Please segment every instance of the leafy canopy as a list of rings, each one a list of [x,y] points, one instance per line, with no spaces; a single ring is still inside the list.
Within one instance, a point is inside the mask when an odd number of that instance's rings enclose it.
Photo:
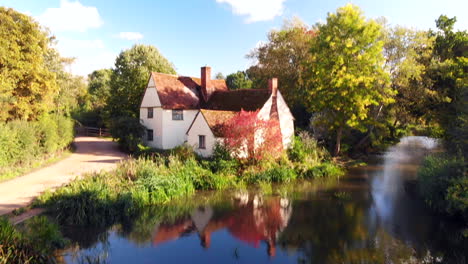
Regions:
[[[303,78],[306,63],[310,56],[310,48],[311,42],[316,33],[307,25],[297,18],[286,21],[280,30],[272,30],[268,35],[268,42],[261,45],[250,52],[247,57],[258,62],[247,70],[248,75],[254,82],[255,87],[268,87],[268,80],[274,77],[278,78],[280,83],[279,89],[290,107],[301,103],[303,97],[302,88],[304,87]]]
[[[24,119],[31,120],[36,119],[41,113],[46,112],[52,104],[55,93],[58,91],[55,74],[48,69],[44,59],[50,48],[49,45],[50,41],[47,33],[40,29],[40,25],[30,17],[8,8],[0,7],[0,109],[0,121],[16,119]]]
[[[244,89],[248,89],[252,88],[252,83],[245,71],[236,71],[238,72],[227,75],[226,79],[226,83],[229,89],[231,90]]]
[[[322,113],[323,117],[321,121],[331,129],[337,131],[335,155],[339,153],[342,130],[347,127],[360,129],[364,129],[363,124],[368,115],[371,106],[377,106],[381,104],[387,104],[393,101],[392,96],[396,93],[389,87],[389,74],[384,71],[383,42],[381,38],[381,26],[373,20],[366,20],[359,8],[353,5],[349,4],[338,9],[336,13],[329,14],[326,23],[317,25],[318,35],[312,39],[311,51],[312,59],[308,66],[310,84],[307,88],[306,102],[311,111]]]
[[[150,72],[157,72],[171,74],[175,74],[176,72],[173,65],[162,55],[156,47],[149,45],[134,45],[132,48],[122,51],[116,59],[115,63],[115,67],[112,73],[110,84],[110,94],[109,101],[107,105],[107,117],[112,118],[124,116],[134,117],[138,117],[139,106],[149,77]]]

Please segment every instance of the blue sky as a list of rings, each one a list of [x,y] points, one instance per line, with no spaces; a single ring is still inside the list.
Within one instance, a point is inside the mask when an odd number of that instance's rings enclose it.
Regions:
[[[122,50],[130,48],[135,43],[150,44],[156,46],[166,58],[173,62],[179,75],[199,76],[201,66],[207,65],[212,67],[212,73],[221,72],[226,75],[233,72],[245,69],[252,63],[244,56],[260,42],[266,40],[266,35],[270,30],[280,28],[285,19],[297,16],[310,25],[325,20],[328,12],[334,12],[337,8],[350,2],[359,6],[368,18],[386,17],[391,25],[401,25],[418,29],[435,28],[434,20],[441,14],[458,17],[457,29],[466,30],[468,26],[468,1],[464,0],[330,0],[178,0],[130,1],[116,0],[112,1],[74,0],[0,0],[0,5],[10,7],[33,16],[42,24],[48,26],[58,41],[57,47],[63,56],[77,58],[76,62],[71,68],[71,72],[84,76],[96,69],[113,67],[116,55]]]

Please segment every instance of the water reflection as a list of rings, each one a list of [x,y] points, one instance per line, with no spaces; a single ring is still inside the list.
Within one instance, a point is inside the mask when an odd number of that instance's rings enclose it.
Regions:
[[[389,150],[385,156],[382,168],[369,167],[353,172],[338,185],[319,188],[281,191],[281,195],[263,195],[255,191],[230,194],[222,193],[210,193],[206,197],[196,196],[182,203],[156,208],[150,208],[137,217],[115,226],[100,230],[89,230],[65,229],[65,233],[76,245],[66,251],[63,261],[67,263],[321,263],[467,263],[468,242],[461,231],[467,226],[434,216],[428,212],[420,201],[405,191],[405,181],[414,177],[418,162],[428,149],[411,139]]]
[[[291,203],[288,198],[274,197],[270,197],[266,199],[262,196],[257,194],[251,195],[247,193],[238,193],[233,200],[235,206],[233,210],[225,214],[215,215],[212,206],[207,206],[198,208],[193,211],[189,218],[179,220],[177,223],[159,225],[153,239],[153,246],[157,246],[163,243],[185,236],[193,234],[197,234],[200,240],[201,246],[206,249],[210,248],[212,234],[223,229],[227,230],[232,237],[253,246],[258,248],[261,242],[267,243],[267,254],[270,256],[275,256],[276,250],[276,242],[280,234],[287,225],[292,211]]]

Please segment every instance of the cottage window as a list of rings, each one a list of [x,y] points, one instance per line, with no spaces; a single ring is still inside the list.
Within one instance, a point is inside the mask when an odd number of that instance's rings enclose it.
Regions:
[[[153,131],[152,129],[148,129],[147,132],[147,141],[153,141]]]
[[[183,110],[172,110],[172,120],[183,120]]]
[[[199,135],[199,149],[204,149],[206,148],[205,141],[205,135]]]
[[[148,110],[147,114],[147,118],[149,119],[153,118],[153,108],[149,108],[146,110]]]

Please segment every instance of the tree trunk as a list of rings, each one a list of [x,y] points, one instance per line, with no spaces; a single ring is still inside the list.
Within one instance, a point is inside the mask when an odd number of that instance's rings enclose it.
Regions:
[[[338,129],[337,134],[335,147],[334,156],[338,156],[340,152],[341,144],[342,132],[343,128],[341,125]]]

